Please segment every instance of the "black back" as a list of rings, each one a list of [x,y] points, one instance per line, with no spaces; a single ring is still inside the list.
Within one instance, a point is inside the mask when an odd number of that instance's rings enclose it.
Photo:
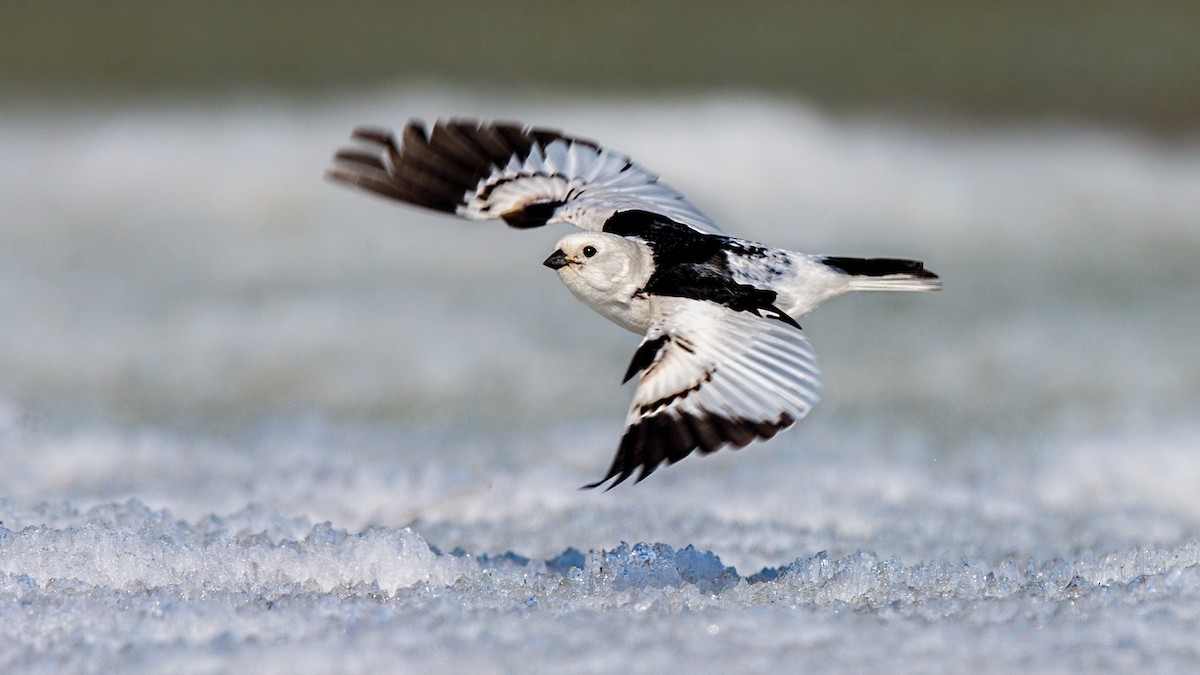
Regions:
[[[655,295],[713,301],[737,311],[746,311],[762,316],[762,311],[770,312],[769,316],[797,326],[796,322],[774,306],[777,292],[735,282],[732,276],[727,256],[735,249],[742,255],[762,255],[761,249],[749,249],[729,237],[702,233],[662,215],[639,210],[617,212],[607,220],[603,228],[604,232],[642,240],[649,246],[653,254],[655,269],[642,292]]]

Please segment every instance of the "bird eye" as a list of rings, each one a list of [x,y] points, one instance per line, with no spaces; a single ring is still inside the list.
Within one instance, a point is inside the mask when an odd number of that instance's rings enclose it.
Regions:
[[[598,250],[593,246],[589,245],[583,248],[582,252],[584,256],[589,258],[595,256]]]

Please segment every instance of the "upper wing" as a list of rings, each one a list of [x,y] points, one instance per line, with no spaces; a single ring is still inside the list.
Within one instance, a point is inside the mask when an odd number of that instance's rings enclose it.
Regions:
[[[719,233],[719,229],[674,189],[658,181],[658,176],[633,163],[628,157],[585,140],[572,138],[555,131],[512,124],[466,120],[439,120],[428,134],[423,122],[412,120],[405,126],[400,144],[388,130],[360,126],[351,136],[362,145],[340,149],[327,173],[328,178],[398,200],[476,220],[502,219],[513,227],[536,227],[551,222],[565,222],[587,230],[601,230],[606,219],[617,211],[636,209],[659,213],[706,233]]]
[[[744,311],[737,311],[709,301],[657,296],[652,299],[655,318],[632,360],[625,379],[641,373],[619,449],[605,478],[586,487],[595,487],[615,477],[609,488],[626,480],[640,467],[639,482],[654,471],[664,461],[675,463],[695,450],[708,454],[728,444],[739,448],[756,439],[768,439],[806,415],[819,398],[820,374],[812,348],[799,327]]]

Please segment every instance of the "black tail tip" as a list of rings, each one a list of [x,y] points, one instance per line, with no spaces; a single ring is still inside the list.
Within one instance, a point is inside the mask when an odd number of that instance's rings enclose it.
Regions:
[[[922,261],[906,259],[880,258],[862,258],[829,256],[822,259],[825,264],[842,272],[854,276],[864,276],[877,277],[903,274],[917,278],[937,279],[938,275],[925,269]]]

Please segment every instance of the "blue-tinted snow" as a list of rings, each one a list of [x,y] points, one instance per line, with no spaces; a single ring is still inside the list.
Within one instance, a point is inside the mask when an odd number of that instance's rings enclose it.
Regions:
[[[0,672],[313,672],[780,670],[947,672],[1187,671],[1200,665],[1200,359],[1196,358],[1200,288],[1200,143],[1062,126],[979,128],[877,119],[831,119],[796,102],[712,98],[670,103],[586,100],[563,106],[432,92],[403,92],[324,105],[279,103],[58,110],[7,108],[0,124],[0,461]],[[630,392],[617,384],[637,339],[586,311],[539,264],[564,230],[519,233],[420,214],[323,183],[319,174],[353,125],[456,114],[517,118],[601,139],[657,170],[734,234],[813,252],[923,257],[947,282],[940,295],[849,297],[831,303],[803,321],[824,365],[827,396],[810,417],[769,444],[689,460],[607,493],[576,490],[608,467]]]

